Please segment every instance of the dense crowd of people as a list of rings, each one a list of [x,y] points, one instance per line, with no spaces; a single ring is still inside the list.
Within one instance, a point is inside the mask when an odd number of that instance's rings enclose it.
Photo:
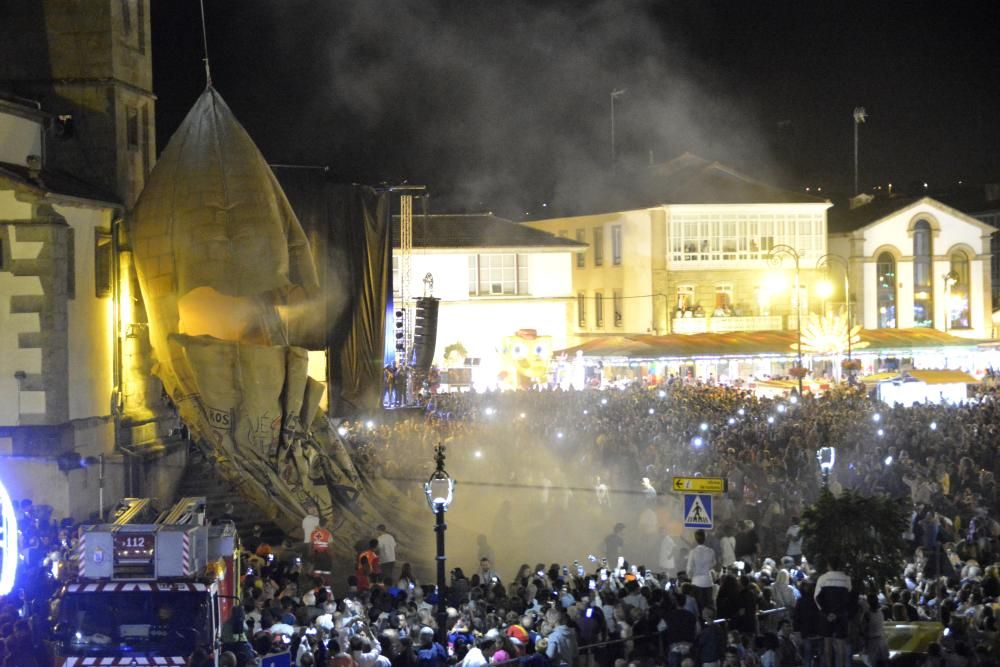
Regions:
[[[464,665],[515,662],[537,665],[841,665],[856,655],[868,665],[888,664],[891,623],[925,623],[932,638],[917,664],[982,665],[999,663],[993,603],[1000,602],[1000,534],[995,443],[1000,421],[1000,405],[989,388],[960,405],[887,406],[872,400],[862,388],[843,385],[817,397],[759,398],[743,389],[671,380],[659,386],[604,391],[437,395],[420,418],[345,422],[340,428],[365,476],[407,481],[424,476],[438,442],[447,445],[449,469],[470,490],[504,499],[497,508],[475,503],[482,538],[463,553],[445,591],[436,590],[419,564],[396,566],[397,553],[386,559],[386,531],[373,529],[354,563],[332,568],[337,578],[315,570],[307,543],[286,541],[272,546],[249,535],[243,604],[226,630],[226,660],[243,666],[255,655],[288,649],[295,665]],[[845,489],[900,498],[912,512],[905,534],[913,556],[883,587],[861,589],[835,561],[811,564],[798,519],[822,490],[816,451],[825,445],[837,448],[828,487],[835,496]],[[72,525],[54,523],[47,513],[23,503],[23,570],[18,590],[0,606],[0,631],[6,664],[46,665],[47,600],[54,590],[53,565],[71,554]],[[678,475],[721,476],[729,481],[728,493],[715,498],[714,529],[705,534],[682,529],[669,478]],[[600,525],[581,547],[567,535],[589,525]],[[579,519],[573,530],[553,541],[553,525]],[[446,618],[436,615],[439,594],[447,609]],[[407,535],[397,535],[400,554],[406,553]]]

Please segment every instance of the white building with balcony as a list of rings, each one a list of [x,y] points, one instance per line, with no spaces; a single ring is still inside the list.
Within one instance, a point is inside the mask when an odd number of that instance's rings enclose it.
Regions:
[[[412,298],[424,295],[424,279],[429,273],[433,278],[433,296],[440,299],[434,364],[444,365],[445,349],[459,344],[472,364],[482,368],[482,380],[489,385],[499,367],[504,338],[523,330],[533,330],[551,344],[548,350],[566,348],[570,343],[567,335],[574,305],[572,276],[574,253],[585,248],[584,244],[549,234],[488,214],[471,215],[414,215],[413,220],[413,246],[407,295]],[[393,270],[394,302],[398,303],[404,278],[400,273],[400,222],[396,217],[393,222]]]
[[[664,164],[651,167],[629,186],[635,193],[632,206],[615,212],[527,222],[530,227],[590,245],[574,255],[571,286],[576,300],[573,333],[577,340],[594,335],[695,333],[785,329],[797,327],[796,314],[801,307],[802,317],[823,306],[819,284],[826,276],[826,268],[816,268],[827,251],[826,210],[832,205],[825,200],[761,183],[722,165],[687,154]]]

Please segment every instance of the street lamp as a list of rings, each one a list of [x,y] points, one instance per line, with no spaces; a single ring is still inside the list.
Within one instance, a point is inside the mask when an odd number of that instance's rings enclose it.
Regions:
[[[780,266],[785,256],[792,258],[794,262],[795,274],[795,293],[797,336],[797,350],[798,384],[799,396],[803,394],[803,382],[801,373],[803,368],[802,362],[801,315],[800,264],[801,254],[791,246],[786,244],[778,244],[771,247],[767,257],[768,261],[775,266]]]
[[[611,116],[611,153],[612,173],[614,173],[616,162],[616,150],[615,117],[615,100],[625,94],[626,90],[624,89],[613,89],[610,94]]]
[[[855,107],[853,112],[854,126],[854,193],[856,196],[859,192],[858,159],[858,128],[860,124],[864,123],[867,117],[867,113],[864,107]]]
[[[943,280],[945,289],[945,304],[944,331],[947,333],[950,327],[952,316],[952,306],[951,302],[952,288],[959,282],[959,274],[953,270],[943,276]]]
[[[834,254],[824,254],[817,261],[816,268],[819,269],[825,267],[828,273],[832,263],[841,267],[844,272],[844,285],[845,303],[848,333],[847,348],[847,354],[849,361],[852,357],[852,334],[853,325],[850,298],[849,264],[848,260],[841,256]]]
[[[436,469],[425,484],[424,488],[429,507],[435,515],[437,578],[437,606],[436,615],[440,642],[446,641],[446,622],[447,616],[445,568],[445,532],[447,527],[444,521],[444,514],[448,509],[453,499],[455,481],[451,479],[444,467],[445,459],[445,447],[439,443],[435,448]]]
[[[824,489],[828,488],[829,476],[835,462],[835,448],[830,446],[820,448],[817,452],[817,457],[822,476]]]

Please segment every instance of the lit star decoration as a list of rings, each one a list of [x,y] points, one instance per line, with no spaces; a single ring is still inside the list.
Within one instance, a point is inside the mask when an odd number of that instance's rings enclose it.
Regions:
[[[802,338],[803,352],[818,355],[837,355],[845,353],[849,346],[853,350],[869,347],[868,341],[862,341],[860,337],[861,325],[855,325],[848,330],[847,318],[842,314],[828,314],[821,316],[814,314],[810,314],[808,320],[803,327]],[[792,344],[792,349],[796,349],[796,345]]]

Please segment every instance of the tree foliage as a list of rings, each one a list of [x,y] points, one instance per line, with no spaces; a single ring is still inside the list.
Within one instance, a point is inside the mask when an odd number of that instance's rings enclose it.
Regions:
[[[465,359],[468,353],[464,345],[461,342],[457,341],[445,347],[443,355],[445,359],[452,363],[459,364]]]
[[[885,496],[865,496],[846,490],[838,499],[825,488],[818,501],[803,512],[802,525],[805,553],[813,563],[821,566],[833,555],[839,556],[844,571],[848,573],[857,585],[870,584],[880,586],[887,580],[898,576],[904,562],[907,546],[902,536],[906,528],[907,519],[904,502]]]

